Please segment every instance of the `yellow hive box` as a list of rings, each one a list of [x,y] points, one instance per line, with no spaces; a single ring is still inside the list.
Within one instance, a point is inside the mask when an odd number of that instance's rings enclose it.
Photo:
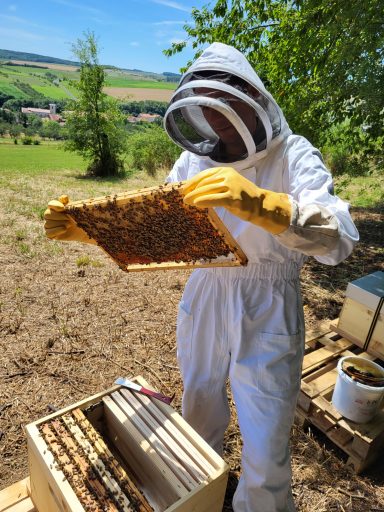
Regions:
[[[119,386],[114,387],[54,413],[26,426],[30,475],[30,495],[37,512],[83,512],[87,510],[101,511],[108,510],[114,511],[197,512],[218,512],[222,510],[227,483],[229,468],[222,458],[194,431],[172,407],[156,399]],[[133,380],[144,387],[150,387],[140,376]]]

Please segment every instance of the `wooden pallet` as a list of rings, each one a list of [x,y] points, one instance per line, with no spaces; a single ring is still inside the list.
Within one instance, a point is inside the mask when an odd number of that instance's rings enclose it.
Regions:
[[[375,461],[384,451],[384,404],[379,412],[370,422],[363,424],[357,424],[343,417],[332,404],[332,397],[337,377],[337,363],[341,357],[355,355],[371,360],[375,360],[375,356],[367,353],[347,339],[328,329],[324,328],[319,332],[307,333],[305,354],[303,364],[301,386],[296,411],[296,423],[303,425],[312,424],[322,431],[333,443],[343,450],[348,457],[347,464],[353,467],[355,473],[360,473]]]
[[[0,491],[0,512],[37,512],[28,493],[29,477],[28,477]]]

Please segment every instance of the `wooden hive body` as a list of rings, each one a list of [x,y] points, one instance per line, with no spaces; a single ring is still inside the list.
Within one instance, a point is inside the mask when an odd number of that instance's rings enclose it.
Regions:
[[[367,353],[373,354],[377,357],[384,358],[384,272],[378,271],[353,281],[348,284],[346,292],[346,297],[337,324],[332,325],[333,329],[340,334],[353,341],[356,345],[365,349]]]
[[[131,511],[182,512],[220,512],[223,505],[229,469],[225,462],[203,440],[170,406],[155,399],[118,386],[114,387],[26,426],[30,472],[30,494],[37,512],[83,512],[87,510]],[[149,386],[141,377],[136,377],[135,381],[144,386]]]
[[[213,209],[199,209],[184,204],[180,185],[169,185],[143,189],[113,196],[74,202],[67,205],[66,211],[124,271],[221,266],[236,266],[246,264],[247,258]]]

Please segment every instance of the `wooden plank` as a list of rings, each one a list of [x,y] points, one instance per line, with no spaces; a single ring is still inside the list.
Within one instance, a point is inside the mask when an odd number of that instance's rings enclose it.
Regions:
[[[183,467],[179,461],[162,441],[157,432],[150,429],[145,422],[137,415],[135,410],[124,398],[121,392],[116,392],[111,395],[116,404],[117,404],[135,427],[146,440],[164,463],[168,466],[169,470],[168,475],[174,481],[174,485],[189,491],[196,485],[196,482],[192,480],[188,474],[186,474]]]
[[[178,464],[175,468],[180,464],[179,468],[181,473],[180,477],[184,472],[185,476],[186,484],[190,486],[191,490],[198,483],[205,480],[207,476],[203,474],[199,468],[194,462],[176,441],[165,429],[160,421],[158,421],[156,417],[152,416],[143,403],[135,396],[133,392],[126,389],[123,389],[119,392],[135,411],[137,416],[141,418],[151,431],[156,433],[156,435],[159,439],[170,451]],[[187,475],[191,477],[190,479]]]
[[[107,396],[103,398],[108,430],[115,444],[129,468],[133,473],[139,483],[140,487],[150,504],[154,503],[158,506],[166,508],[174,503],[180,498],[188,494],[188,490],[183,485],[175,476],[159,455],[152,447],[148,441],[132,423],[126,415],[114,401],[111,397]]]
[[[191,491],[189,495],[181,499],[170,507],[164,512],[222,512],[223,507],[228,478],[228,471],[226,471],[209,483],[205,482],[198,487]]]
[[[30,426],[28,435],[32,436],[34,442],[31,442],[31,437],[28,441],[28,454],[30,473],[30,486],[31,498],[38,512],[84,512],[84,509],[80,503],[74,491],[66,480],[62,471],[57,469],[53,455],[47,448],[46,444],[35,427],[35,432]]]
[[[337,358],[340,354],[342,352],[352,347],[353,345],[351,342],[342,338],[341,340],[335,341],[333,345],[328,345],[322,348],[316,350],[304,356],[302,370],[303,377],[304,376],[313,371],[317,367],[326,363],[333,359]]]
[[[116,385],[108,389],[81,400],[71,405],[65,407],[31,423],[27,426],[38,426],[53,419],[57,418],[71,411],[76,408],[79,408],[83,410],[88,408],[97,403],[102,402],[102,398],[107,395],[121,388]]]
[[[29,477],[28,477],[15,483],[0,491],[0,512],[16,510],[10,507],[15,507],[17,504],[22,503],[21,507],[33,507],[33,505],[28,495],[27,483],[29,482]],[[31,512],[34,508],[30,508]],[[28,511],[28,508],[24,509]]]
[[[227,471],[229,467],[225,462],[206,441],[203,440],[196,432],[171,406],[159,401],[158,400],[156,405],[183,434],[188,440],[204,457],[216,470],[216,473],[211,473],[210,477],[215,478],[224,471]],[[142,376],[138,376],[134,379],[141,385],[150,389],[154,389],[148,384]]]
[[[34,506],[32,500],[29,498],[25,498],[21,501],[20,501],[6,509],[0,509],[1,511],[8,512],[37,512],[37,511]],[[0,505],[1,507],[1,502]]]
[[[180,445],[192,460],[196,470],[200,472],[200,479],[204,480],[207,476],[214,475],[216,471],[215,467],[211,464],[205,458],[200,452],[189,440],[180,429],[177,428],[163,411],[158,406],[158,401],[143,394],[137,394],[136,397],[171,436],[174,441]],[[148,388],[149,384],[147,383],[144,387]]]

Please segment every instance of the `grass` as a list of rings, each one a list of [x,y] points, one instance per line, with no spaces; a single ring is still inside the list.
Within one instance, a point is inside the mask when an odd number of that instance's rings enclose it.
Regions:
[[[24,173],[27,175],[44,173],[48,171],[75,170],[83,171],[86,167],[86,163],[83,158],[73,153],[65,152],[61,145],[55,144],[26,145],[22,145],[19,141],[18,145],[12,144],[0,143],[0,171],[2,176],[5,173]]]
[[[384,204],[384,173],[377,171],[369,175],[353,177],[346,175],[339,176],[335,178],[335,191],[340,197],[349,202],[352,206],[370,208],[379,206]]]
[[[0,241],[9,247],[14,247],[19,256],[27,260],[60,253],[63,249],[62,244],[48,241],[45,237],[43,227],[43,217],[48,201],[65,193],[73,200],[77,200],[108,195],[162,183],[167,171],[159,172],[157,176],[150,177],[142,171],[125,178],[88,179],[83,175],[87,164],[80,156],[64,151],[60,144],[51,142],[35,146],[14,145],[10,139],[4,138],[0,140]],[[356,207],[374,208],[384,204],[384,177],[377,173],[368,176],[360,177],[339,176],[335,180],[336,193]],[[92,267],[98,265],[94,261],[80,257],[76,264],[80,267]]]
[[[176,84],[174,83],[162,81],[157,81],[137,80],[125,78],[116,77],[107,77],[106,84],[107,87],[133,88],[138,88],[161,89],[173,90],[176,88]]]

